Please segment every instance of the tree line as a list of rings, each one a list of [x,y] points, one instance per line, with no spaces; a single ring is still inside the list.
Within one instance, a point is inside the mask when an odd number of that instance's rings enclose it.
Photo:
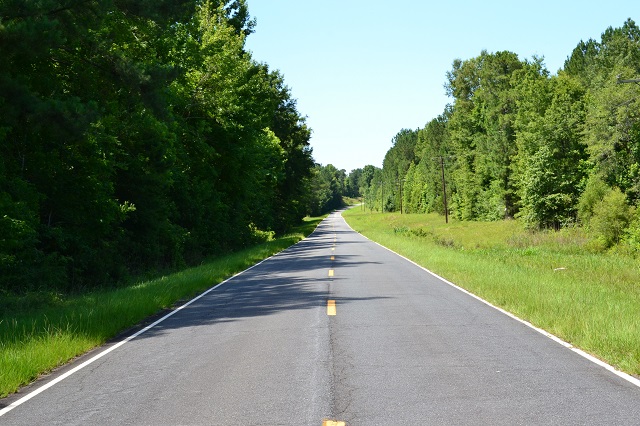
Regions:
[[[381,169],[377,168],[372,165],[368,165],[363,168],[352,169],[348,175],[344,169],[337,169],[332,163],[325,166],[321,164],[316,164],[312,172],[311,184],[309,196],[309,211],[312,216],[317,216],[345,206],[349,202],[359,199],[364,201],[365,197],[370,197],[369,193],[375,191],[373,179],[381,173]]]
[[[635,211],[640,199],[640,53],[640,29],[630,18],[619,28],[608,28],[598,40],[581,41],[567,58],[562,68],[554,76],[546,69],[542,58],[520,60],[516,54],[506,51],[491,53],[483,51],[475,58],[454,61],[451,70],[447,72],[445,87],[453,102],[436,118],[417,130],[404,129],[396,135],[380,169],[363,193],[367,206],[372,209],[412,213],[435,212],[447,213],[461,220],[495,220],[518,217],[529,227],[539,229],[581,225],[593,232],[604,249],[623,240],[640,243],[640,224]]]
[[[197,263],[209,256],[233,250],[288,229],[309,212],[309,192],[314,164],[309,143],[310,131],[280,73],[253,59],[245,49],[245,40],[254,27],[244,0],[44,0],[40,1],[3,0],[0,10],[0,291],[27,291],[46,287],[67,291],[112,284],[138,272]]]

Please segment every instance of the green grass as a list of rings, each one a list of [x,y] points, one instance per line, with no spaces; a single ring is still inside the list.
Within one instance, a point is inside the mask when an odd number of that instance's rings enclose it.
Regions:
[[[370,214],[353,209],[344,214],[350,225],[356,230],[492,303],[596,356],[621,370],[634,375],[640,375],[640,267],[636,259],[615,253],[593,253],[589,251],[589,240],[579,228],[558,231],[529,232],[517,221],[487,222],[462,222],[454,220],[445,225],[443,216],[433,215]]]
[[[20,296],[5,295],[0,300],[0,379],[0,397],[6,396],[45,373],[65,363],[74,357],[104,343],[118,334],[164,309],[171,307],[181,300],[188,299],[217,284],[229,277],[301,240],[313,231],[322,218],[307,218],[305,223],[289,234],[233,254],[215,259],[202,265],[156,279],[142,282],[126,287],[65,297],[52,293],[41,292]]]

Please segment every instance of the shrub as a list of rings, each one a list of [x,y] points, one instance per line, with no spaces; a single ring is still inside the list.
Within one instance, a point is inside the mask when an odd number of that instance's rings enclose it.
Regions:
[[[640,251],[640,215],[638,211],[637,211],[634,219],[626,230],[625,230],[623,239],[627,246],[632,252],[639,253]]]
[[[620,242],[626,229],[634,218],[635,208],[628,205],[626,197],[618,188],[613,188],[607,193],[602,200],[594,205],[589,227],[590,230],[604,245],[606,249]]]
[[[578,209],[578,217],[581,222],[586,225],[588,224],[594,214],[594,207],[599,204],[611,190],[605,183],[600,176],[594,174],[589,178],[584,191],[579,198]]]

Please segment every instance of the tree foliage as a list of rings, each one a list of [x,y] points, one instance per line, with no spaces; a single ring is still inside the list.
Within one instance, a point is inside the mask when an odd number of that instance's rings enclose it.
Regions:
[[[312,177],[308,211],[310,215],[317,216],[338,208],[343,206],[342,196],[346,194],[346,183],[348,179],[345,170],[340,170],[331,164],[324,166],[317,164],[314,168]]]
[[[306,214],[306,200],[313,164],[309,143],[310,132],[280,74],[253,60],[243,46],[254,25],[244,1],[120,0],[70,2],[57,0],[33,2],[7,0],[0,4],[0,186],[0,289],[24,291],[40,287],[75,289],[116,282],[132,272],[182,265],[251,243],[261,234],[258,230],[282,232]]]
[[[479,56],[466,60],[456,59],[447,75],[445,89],[453,101],[440,116],[416,131],[401,131],[394,139],[385,159],[383,170],[376,175],[370,204],[397,210],[400,191],[405,212],[444,212],[445,194],[448,201],[447,212],[462,220],[491,220],[519,217],[530,227],[557,229],[568,224],[581,223],[598,233],[606,246],[622,241],[624,227],[634,222],[632,216],[640,195],[640,84],[620,84],[620,80],[640,79],[640,28],[630,18],[619,28],[608,28],[598,40],[580,41],[556,76],[551,75],[539,57],[521,61],[513,52],[481,52]]]

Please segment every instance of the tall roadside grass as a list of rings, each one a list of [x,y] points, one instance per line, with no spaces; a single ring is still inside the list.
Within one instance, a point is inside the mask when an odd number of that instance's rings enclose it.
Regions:
[[[439,215],[370,214],[353,209],[343,215],[352,227],[369,238],[395,251],[492,303],[594,355],[621,370],[636,376],[640,375],[640,265],[637,259],[618,253],[594,253],[589,250],[589,241],[580,229],[575,228],[558,231],[528,231],[517,221],[489,222],[467,222],[451,221],[447,225]]]
[[[6,396],[43,374],[79,355],[105,342],[119,333],[137,324],[146,318],[174,305],[178,301],[190,298],[215,285],[254,264],[298,242],[313,231],[322,218],[310,218],[302,225],[289,234],[233,254],[215,259],[202,265],[156,279],[137,283],[131,286],[67,296],[44,292],[18,296],[5,294],[0,299],[0,397]]]

